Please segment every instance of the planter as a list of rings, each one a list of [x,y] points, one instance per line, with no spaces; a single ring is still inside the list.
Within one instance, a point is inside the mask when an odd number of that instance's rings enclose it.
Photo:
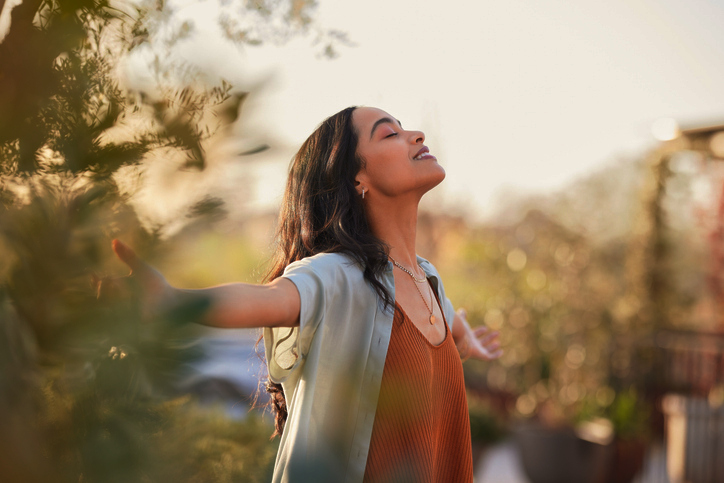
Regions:
[[[706,399],[675,395],[666,395],[663,402],[666,426],[667,469],[671,483],[691,482],[696,483],[721,483],[724,479],[724,406],[712,407]]]
[[[611,445],[599,444],[579,438],[571,428],[548,428],[537,425],[520,427],[515,433],[515,440],[525,473],[532,483],[599,483],[605,480],[611,455]]]
[[[646,443],[642,440],[629,440],[615,439],[612,445],[612,461],[609,470],[608,478],[604,481],[608,483],[630,483],[634,478],[642,469],[646,450]]]

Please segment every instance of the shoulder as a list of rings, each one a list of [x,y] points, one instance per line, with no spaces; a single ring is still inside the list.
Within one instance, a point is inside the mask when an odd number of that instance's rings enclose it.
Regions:
[[[349,255],[341,253],[320,253],[294,262],[287,266],[283,276],[287,277],[294,274],[305,273],[312,273],[319,277],[332,280],[337,280],[341,278],[354,280],[363,278],[363,271],[359,264]]]
[[[419,256],[418,255],[417,260],[420,266],[429,278],[432,276],[439,279],[439,274],[437,270],[433,264],[427,260]]]

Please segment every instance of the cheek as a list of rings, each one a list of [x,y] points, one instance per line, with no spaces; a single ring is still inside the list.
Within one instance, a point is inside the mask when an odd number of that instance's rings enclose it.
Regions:
[[[410,170],[409,165],[400,162],[400,160],[390,156],[379,156],[367,162],[366,169],[370,181],[378,185],[385,185],[401,178],[407,177]]]

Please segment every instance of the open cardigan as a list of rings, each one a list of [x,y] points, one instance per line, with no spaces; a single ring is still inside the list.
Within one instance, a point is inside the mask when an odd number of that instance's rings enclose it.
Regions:
[[[282,385],[287,402],[288,416],[275,463],[273,483],[332,482],[362,483],[363,479],[394,314],[394,307],[384,309],[378,296],[364,278],[362,268],[346,254],[323,253],[294,262],[287,267],[283,275],[294,283],[301,297],[300,326],[292,328],[264,328],[264,342],[268,370],[271,380]],[[438,274],[432,264],[418,256],[418,262],[436,290],[446,318],[452,324],[455,315],[452,304],[446,296]],[[389,261],[380,280],[394,298],[393,264]]]

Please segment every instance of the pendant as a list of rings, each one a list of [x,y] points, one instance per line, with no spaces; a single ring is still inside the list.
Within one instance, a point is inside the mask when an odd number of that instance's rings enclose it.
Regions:
[[[436,323],[436,318],[432,313],[429,318],[430,324],[433,325]]]

